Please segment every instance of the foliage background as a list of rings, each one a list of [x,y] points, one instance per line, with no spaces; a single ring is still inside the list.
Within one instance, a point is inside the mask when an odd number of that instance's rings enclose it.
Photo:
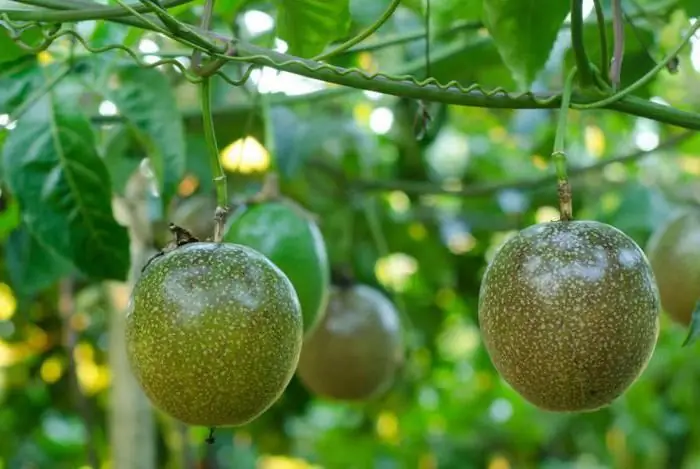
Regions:
[[[350,265],[359,280],[386,290],[403,309],[409,347],[406,366],[388,396],[363,404],[333,403],[311,396],[295,378],[281,400],[257,421],[240,429],[220,431],[213,451],[219,467],[280,469],[295,468],[529,468],[700,468],[700,382],[699,345],[680,348],[686,331],[664,319],[655,355],[641,378],[609,408],[582,415],[557,415],[536,410],[505,385],[492,366],[479,338],[476,304],[481,275],[495,248],[517,229],[557,217],[555,184],[528,182],[551,174],[550,159],[557,113],[549,110],[507,110],[427,104],[434,120],[423,140],[413,137],[417,103],[408,99],[344,89],[265,68],[255,70],[246,86],[235,88],[216,78],[214,105],[216,129],[233,203],[258,190],[266,172],[279,171],[284,193],[318,215],[334,266]],[[110,328],[128,296],[127,270],[136,258],[168,240],[165,227],[170,220],[201,233],[210,232],[214,200],[196,90],[172,65],[143,70],[121,51],[92,54],[64,37],[40,54],[23,54],[3,32],[0,36],[0,143],[2,159],[0,315],[0,468],[85,468],[92,457],[108,468],[116,450],[109,438],[111,389],[122,377],[109,360]],[[574,178],[574,216],[611,223],[644,245],[653,230],[678,208],[699,204],[700,139],[654,121],[604,110],[571,113],[567,138],[571,167],[598,166]],[[529,2],[432,0],[431,75],[440,80],[510,89],[560,89],[566,66],[573,64],[568,25],[550,35],[536,22],[501,28],[491,37],[481,23],[498,24],[500,13],[531,7],[545,20],[562,12]],[[257,44],[308,57],[370,25],[388,7],[386,0],[267,2],[219,0],[214,25]],[[699,8],[691,1],[643,0],[623,3],[636,27],[628,27],[622,85],[638,79],[679,42]],[[370,71],[410,69],[421,78],[424,63],[423,4],[407,0],[366,44],[331,60],[337,65]],[[663,72],[635,94],[690,111],[700,111],[700,36],[680,56],[680,73]],[[203,460],[206,429],[182,427],[164,415],[156,414],[155,467],[145,460],[143,467],[184,468]],[[93,45],[118,43],[137,50],[143,61],[188,56],[179,45],[156,34],[101,21],[85,21],[75,27]],[[595,14],[588,14],[584,31],[591,60],[597,61]],[[376,209],[389,253],[378,247],[365,213]],[[43,190],[63,202],[64,213],[50,212],[34,196]],[[202,7],[195,2],[172,10],[182,21],[196,22]],[[40,92],[67,62],[73,66],[47,94]],[[386,41],[415,32],[417,39],[382,48]],[[307,27],[314,11],[322,13],[317,28]],[[642,151],[633,158],[611,163],[608,159]],[[75,175],[52,185],[52,174]],[[531,46],[526,56],[518,56],[523,40]],[[228,73],[241,74],[241,66],[226,65]]]

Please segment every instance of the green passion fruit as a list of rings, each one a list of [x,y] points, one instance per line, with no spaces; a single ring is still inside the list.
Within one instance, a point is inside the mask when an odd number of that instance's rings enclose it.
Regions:
[[[529,226],[503,244],[485,271],[480,291],[478,316],[484,344],[495,367],[507,383],[532,404],[544,410],[566,412],[592,411],[607,405],[623,393],[642,373],[651,357],[658,337],[660,301],[653,273],[643,252],[631,238],[612,226],[593,221],[558,221]]]
[[[675,322],[686,326],[690,324],[693,312],[700,297],[700,212],[687,210],[677,214],[659,228],[650,238],[647,244],[646,251],[658,285],[662,308],[669,317]]]
[[[300,301],[304,324],[304,331],[307,332],[316,326],[326,307],[330,282],[330,267],[324,240],[315,222],[290,202],[281,200],[252,205],[232,216],[227,224],[224,234],[224,241],[246,245],[262,253],[283,271],[292,283]]]
[[[392,384],[396,373],[403,361],[403,340],[398,312],[390,300],[377,290],[365,285],[356,285],[348,287],[332,287],[327,309],[319,324],[304,340],[297,374],[306,388],[315,394],[329,399],[352,401],[367,400],[385,392]]]
[[[291,380],[298,363],[303,334],[301,309],[291,281],[269,260],[249,247],[227,243],[195,242],[179,247],[156,258],[145,269],[134,288],[127,313],[126,343],[128,357],[136,378],[153,404],[161,410],[187,424],[213,427],[242,425],[251,421],[268,409],[281,395]]]

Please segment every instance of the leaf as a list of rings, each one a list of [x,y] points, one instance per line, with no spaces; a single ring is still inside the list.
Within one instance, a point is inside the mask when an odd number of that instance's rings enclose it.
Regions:
[[[90,123],[73,100],[58,91],[52,91],[36,103],[9,134],[3,150],[4,173],[11,191],[18,201],[22,212],[22,220],[38,241],[56,254],[72,261],[79,270],[97,280],[108,279],[125,280],[129,264],[129,243],[126,229],[114,220],[111,205],[111,182],[104,163],[96,151],[94,135]]]
[[[692,344],[700,338],[700,301],[698,301],[693,311],[691,318],[691,322],[689,328],[688,333],[683,343],[682,344],[682,348]]]
[[[28,55],[34,55],[33,52],[27,50],[19,46],[17,42],[13,39],[10,30],[0,20],[0,64],[11,62]],[[30,27],[22,31],[18,39],[24,43],[31,46],[37,46],[41,38],[41,29],[37,27]]]
[[[105,137],[103,151],[103,159],[110,175],[113,191],[120,195],[124,195],[126,186],[133,173],[140,166],[141,158],[132,151],[131,146],[133,143],[133,139],[127,127],[119,126],[109,131]]]
[[[118,109],[135,131],[140,142],[145,148],[158,182],[159,193],[165,207],[171,201],[184,174],[186,159],[185,131],[181,115],[172,88],[165,75],[154,69],[143,69],[136,66],[128,66],[118,70],[119,84],[117,88],[108,92],[108,96],[116,105]]]
[[[13,289],[23,296],[28,296],[38,292],[50,286],[73,270],[71,263],[51,250],[44,247],[29,231],[24,225],[10,233],[7,243],[5,253],[8,273]]]
[[[332,41],[344,37],[349,31],[350,21],[349,0],[277,0],[277,35],[288,44],[288,53],[299,57],[308,58],[321,53]]]
[[[10,64],[4,64],[0,69],[0,114],[12,114],[18,106],[22,104],[32,92],[39,88],[44,83],[44,78],[42,70],[34,57],[27,57],[17,60]]]
[[[20,224],[20,215],[19,206],[15,198],[9,198],[4,194],[0,200],[0,241],[4,241],[12,231],[16,229]]]
[[[520,87],[527,90],[547,61],[559,30],[569,11],[569,2],[558,0],[483,0],[483,13],[485,25],[490,33],[505,64],[510,70]]]

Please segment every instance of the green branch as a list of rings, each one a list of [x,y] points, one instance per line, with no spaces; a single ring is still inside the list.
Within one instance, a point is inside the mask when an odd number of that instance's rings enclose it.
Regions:
[[[320,61],[324,61],[349,50],[349,49],[365,40],[375,32],[390,19],[400,4],[402,0],[393,0],[381,16],[374,23],[354,37],[328,51],[314,57],[313,60]]]
[[[220,44],[206,38],[206,33],[195,27],[190,27],[195,33],[183,38],[177,37],[173,39],[209,53],[213,57],[271,67],[277,70],[357,89],[373,91],[390,95],[464,106],[507,109],[534,109],[557,108],[561,101],[559,93],[533,93],[511,94],[502,89],[484,90],[479,84],[465,87],[455,82],[441,84],[432,78],[419,83],[413,76],[391,76],[383,74],[369,75],[357,69],[346,69],[292,56],[263,48],[238,40],[231,40],[239,56],[232,57],[222,53]],[[571,108],[578,109],[594,103],[600,107],[691,129],[700,130],[700,115],[676,109],[631,96],[600,105],[600,95],[580,92],[572,95]],[[132,17],[111,19],[153,31],[151,25]],[[82,9],[86,3],[79,0],[62,0],[64,8]],[[308,94],[301,99],[309,99]]]
[[[572,46],[581,83],[584,87],[590,86],[593,82],[593,75],[585,49],[583,33],[583,22],[582,0],[571,0],[571,34]]]
[[[0,9],[0,13],[6,13],[14,21],[33,21],[50,23],[75,22],[90,20],[106,20],[123,18],[131,16],[131,12],[120,6],[114,7],[102,6],[98,7],[90,1],[86,6],[82,6],[80,2],[75,2],[59,0],[17,0],[18,3],[46,8],[47,10],[42,9],[30,10],[6,10]],[[165,0],[162,8],[171,8],[189,3],[193,0]],[[150,11],[149,7],[144,5],[132,5],[133,10],[142,13]],[[64,10],[62,11],[50,11],[52,10]]]
[[[557,182],[558,177],[555,173],[544,177],[523,179],[494,183],[480,184],[460,189],[449,188],[435,183],[414,181],[358,179],[346,182],[355,190],[366,192],[381,192],[402,191],[408,194],[419,195],[452,195],[457,197],[468,198],[488,197],[503,190],[546,190],[548,186]],[[627,154],[602,160],[592,165],[568,169],[568,176],[569,180],[600,171],[611,164],[633,162],[659,151],[673,147],[695,136],[697,132],[685,131],[667,139],[651,150],[640,150]],[[326,172],[335,173],[340,171],[321,161],[312,161],[313,167]]]

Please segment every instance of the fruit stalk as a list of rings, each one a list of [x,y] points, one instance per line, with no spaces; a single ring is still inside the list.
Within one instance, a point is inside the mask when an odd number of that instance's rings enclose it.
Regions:
[[[228,205],[227,182],[221,162],[218,147],[214,130],[213,118],[211,110],[211,85],[209,77],[203,77],[201,84],[201,102],[204,134],[209,154],[210,163],[212,174],[217,196],[217,206],[214,217],[215,222],[214,239],[215,242],[221,242],[223,235],[225,218],[228,211]]]
[[[561,220],[566,221],[573,219],[572,208],[572,193],[567,172],[567,163],[565,149],[565,138],[567,125],[567,121],[574,78],[578,69],[575,66],[568,75],[564,86],[558,122],[556,131],[554,147],[552,157],[557,177],[559,205]]]

